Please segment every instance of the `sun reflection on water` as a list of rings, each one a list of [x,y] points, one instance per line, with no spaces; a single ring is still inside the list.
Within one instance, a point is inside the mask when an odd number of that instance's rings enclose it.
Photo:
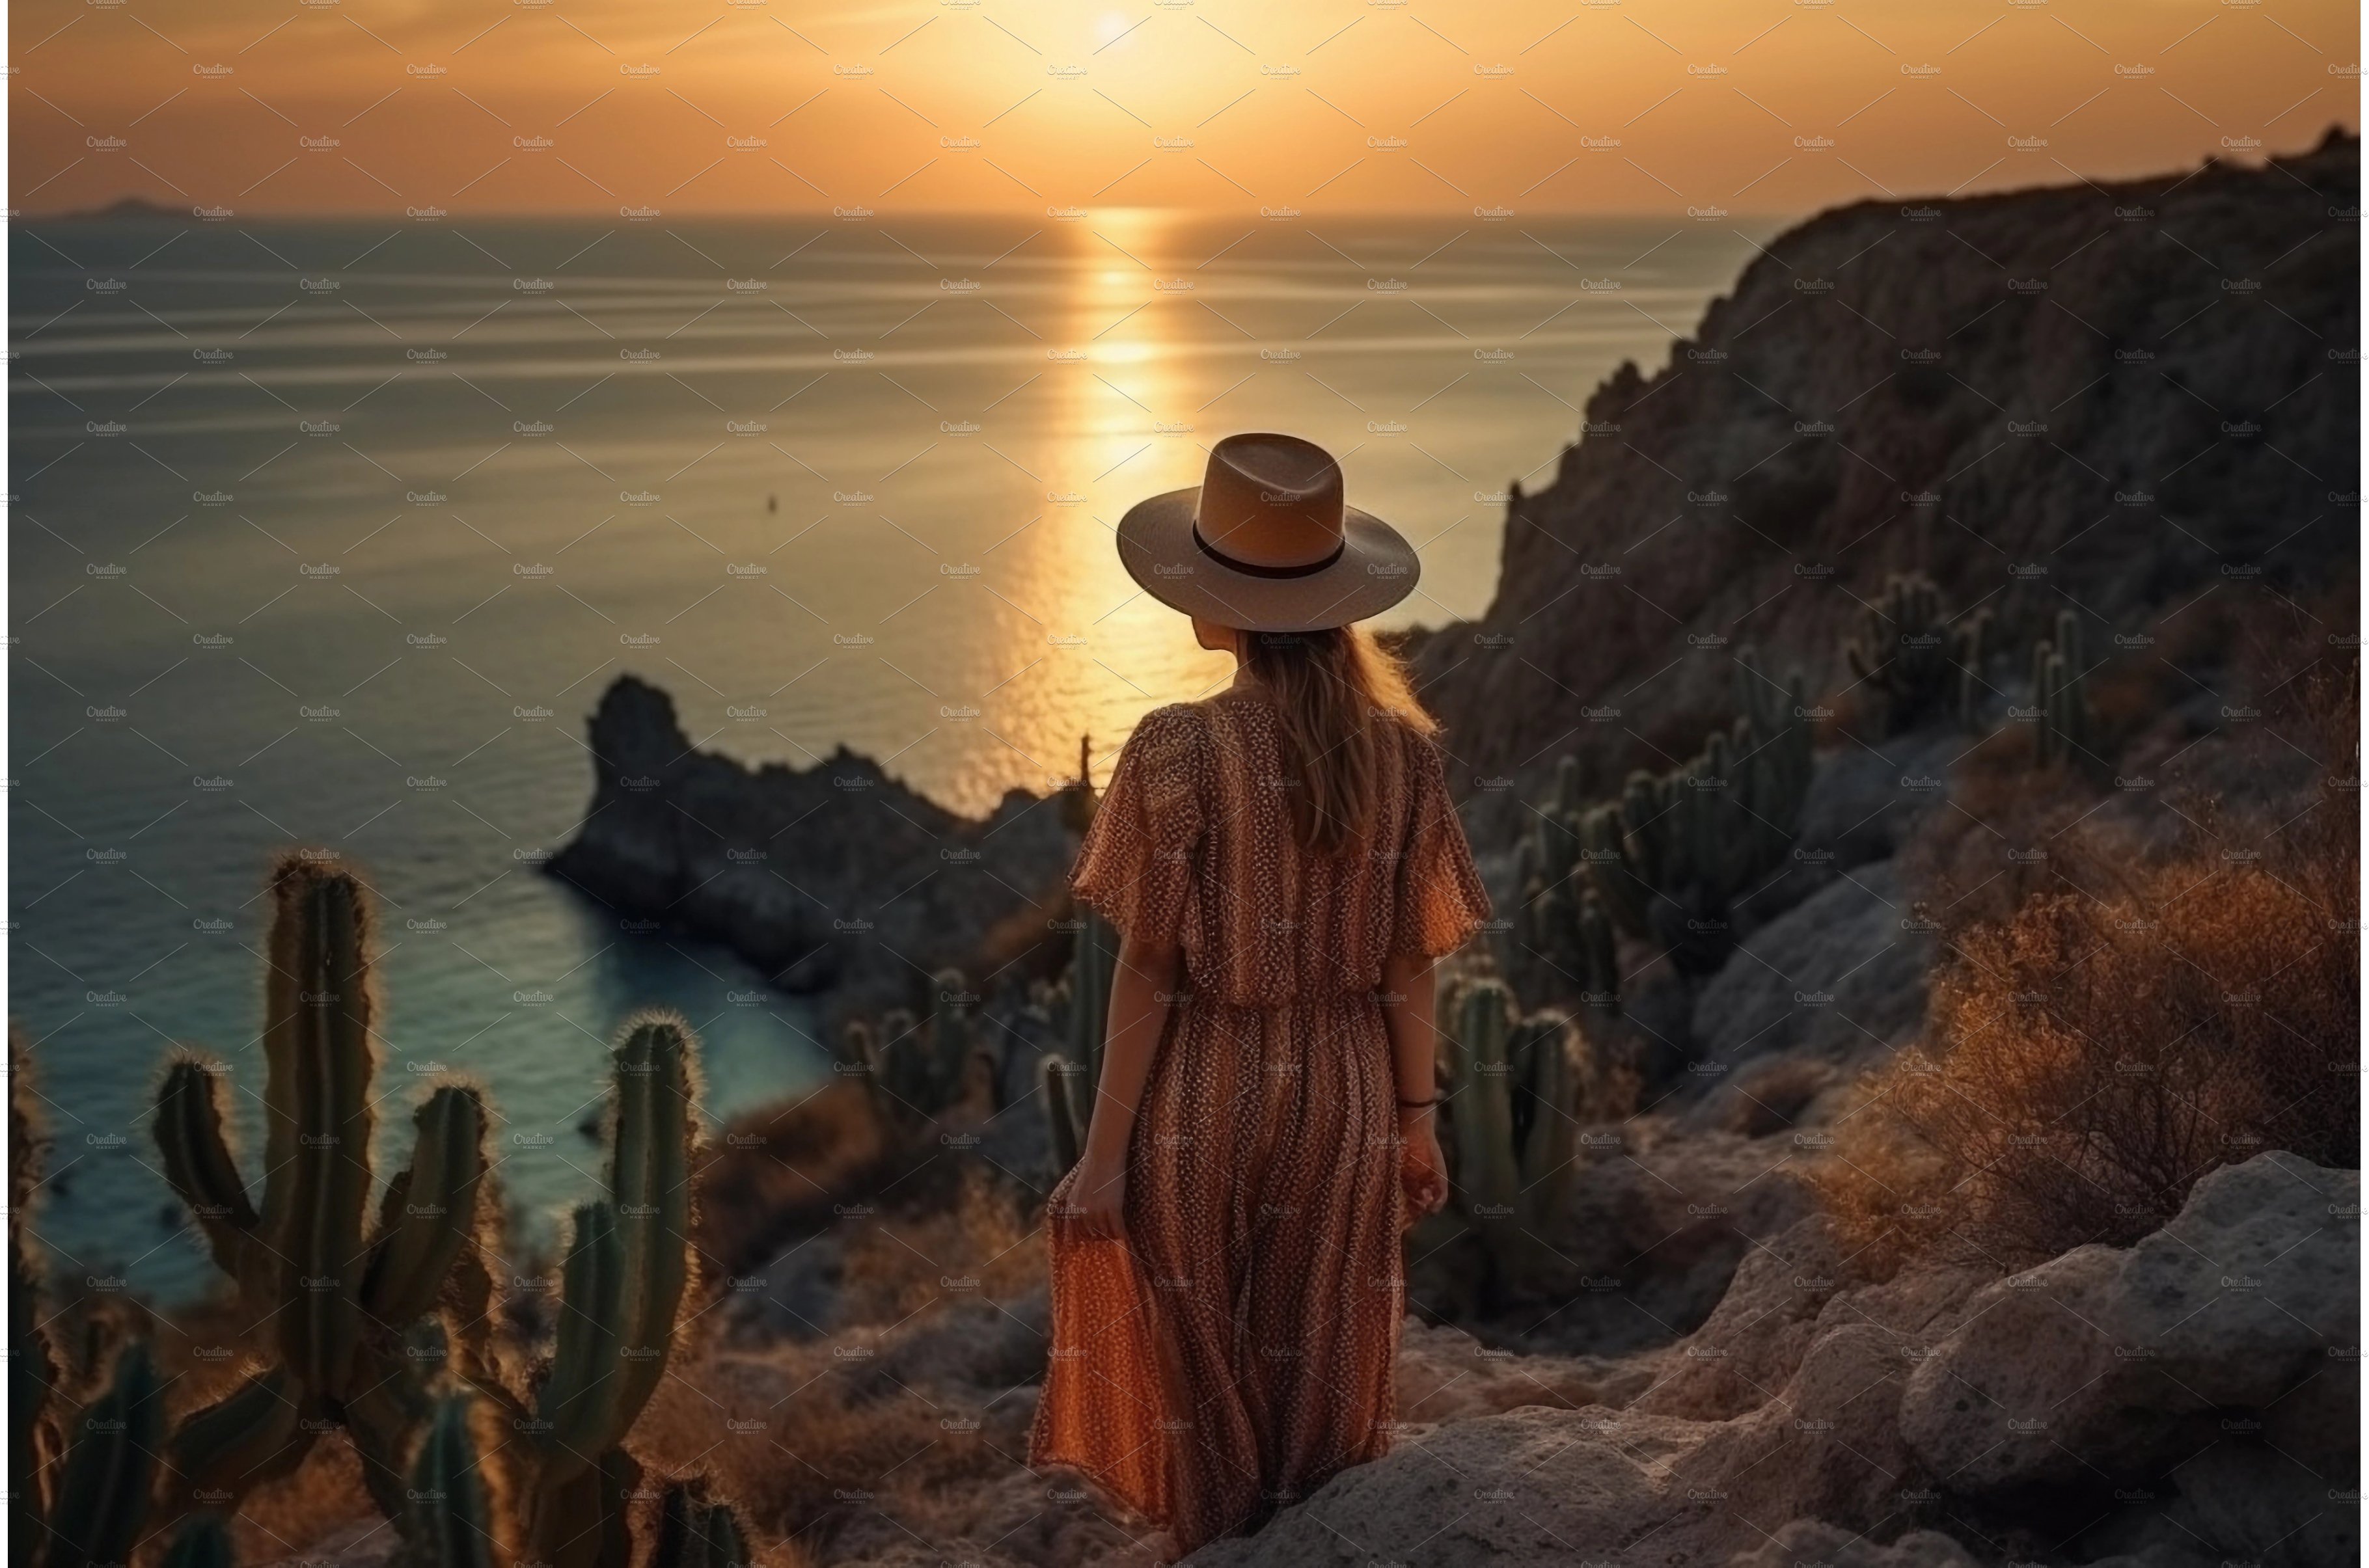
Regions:
[[[1013,743],[1034,757],[1058,757],[1073,769],[1078,736],[1093,737],[1095,775],[1105,781],[1121,740],[1150,709],[1202,695],[1230,672],[1230,661],[1196,647],[1185,619],[1141,593],[1121,566],[1115,547],[1115,526],[1128,506],[1148,495],[1197,483],[1209,436],[1192,427],[1193,381],[1179,357],[1194,324],[1184,300],[1154,286],[1175,272],[1173,219],[1148,209],[1106,209],[1062,229],[1067,270],[1047,377],[1058,388],[1033,469],[1047,480],[1046,518],[1007,546],[1021,556],[1015,566],[1031,589],[1028,610],[1047,623],[1047,656],[995,695]]]

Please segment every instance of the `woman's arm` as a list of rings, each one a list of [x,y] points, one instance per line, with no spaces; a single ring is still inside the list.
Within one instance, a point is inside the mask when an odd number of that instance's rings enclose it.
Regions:
[[[1434,1014],[1436,982],[1435,960],[1418,954],[1395,954],[1385,962],[1380,996],[1386,1031],[1390,1041],[1398,1101],[1398,1129],[1403,1145],[1402,1169],[1407,1224],[1443,1207],[1448,1196],[1444,1157],[1435,1132],[1436,1108],[1428,1103],[1436,1097],[1436,1032]]]
[[[1093,1239],[1116,1239],[1123,1234],[1125,1188],[1128,1149],[1141,1094],[1165,1028],[1182,967],[1182,949],[1173,944],[1148,949],[1131,936],[1124,936],[1113,980],[1103,1062],[1086,1140],[1063,1214],[1077,1223],[1079,1235]]]

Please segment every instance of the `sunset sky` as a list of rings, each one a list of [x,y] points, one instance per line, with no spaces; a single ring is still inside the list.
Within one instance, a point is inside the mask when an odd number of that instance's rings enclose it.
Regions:
[[[627,0],[26,0],[12,8],[13,201],[28,214],[88,209],[125,196],[239,213],[776,213],[957,209],[1031,213],[1084,204],[1230,210],[1799,212],[1835,202],[2116,176],[2309,145],[2333,122],[2358,126],[2358,13],[2342,0],[1505,0],[1493,5],[1163,0],[1123,5],[951,0],[844,6]]]

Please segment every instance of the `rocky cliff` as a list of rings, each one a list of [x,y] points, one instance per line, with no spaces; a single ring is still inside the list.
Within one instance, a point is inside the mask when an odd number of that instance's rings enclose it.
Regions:
[[[838,988],[846,1000],[874,1006],[900,1000],[942,967],[968,961],[999,925],[1035,915],[1039,896],[1050,893],[1074,846],[1055,798],[1013,791],[986,820],[956,816],[889,778],[876,763],[842,748],[807,770],[770,765],[754,769],[692,747],[667,694],[628,675],[609,687],[589,727],[595,773],[594,797],[576,837],[550,861],[550,870],[612,906],[729,946],[790,991]]]
[[[2311,154],[2110,187],[2081,183],[1961,200],[1872,201],[1825,213],[1777,238],[1652,374],[1628,363],[1596,391],[1548,485],[1512,497],[1498,593],[1485,617],[1413,639],[1425,695],[1448,723],[1465,781],[1535,799],[1556,756],[1574,751],[1599,791],[1636,766],[1666,767],[1728,714],[1735,653],[1748,643],[1806,673],[1813,695],[1847,688],[1842,645],[1890,572],[1917,567],[1942,585],[1950,612],[1986,604],[2006,635],[1984,675],[1995,712],[2019,700],[2022,652],[2062,608],[2083,617],[2089,648],[2107,652],[2163,606],[2210,593],[2309,598],[2358,551],[2358,139],[2332,136]],[[1483,820],[1515,816],[1510,801],[1482,809]]]
[[[1843,648],[1893,571],[1919,568],[1940,584],[1950,614],[1984,605],[1999,626],[1979,696],[1995,722],[2029,699],[2024,650],[2066,608],[2082,618],[2093,666],[2132,657],[2116,643],[2205,597],[2306,612],[2358,555],[2358,141],[2334,135],[2314,153],[2249,169],[2220,165],[2112,187],[2077,184],[1961,200],[1865,203],[1823,214],[1776,239],[1651,377],[1628,364],[1596,390],[1549,484],[1511,500],[1500,586],[1486,616],[1408,639],[1425,697],[1445,722],[1475,840],[1493,867],[1561,754],[1576,754],[1588,789],[1609,795],[1631,767],[1666,767],[1730,716],[1737,652],[1750,643],[1849,710]],[[628,676],[609,690],[592,726],[597,792],[581,833],[552,869],[610,903],[729,944],[794,989],[842,985],[863,1006],[892,997],[933,968],[969,959],[999,922],[1033,914],[1072,848],[1047,801],[1015,792],[985,822],[955,817],[844,750],[812,769],[757,768],[692,752],[664,694]]]

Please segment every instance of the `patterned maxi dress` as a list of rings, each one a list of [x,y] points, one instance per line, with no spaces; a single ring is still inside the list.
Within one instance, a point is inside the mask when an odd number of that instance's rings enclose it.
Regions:
[[[1071,877],[1076,896],[1131,936],[1184,948],[1189,992],[1173,1006],[1142,1095],[1128,1155],[1124,1241],[1083,1241],[1051,1224],[1051,1361],[1031,1437],[1031,1464],[1070,1464],[1169,1531],[1182,1551],[1234,1532],[1390,1448],[1402,1295],[1395,1076],[1377,992],[1390,954],[1452,952],[1489,915],[1434,743],[1406,732],[1386,753],[1377,832],[1363,853],[1321,859],[1296,847],[1279,777],[1276,712],[1258,698],[1230,695],[1150,713],[1128,742]]]

